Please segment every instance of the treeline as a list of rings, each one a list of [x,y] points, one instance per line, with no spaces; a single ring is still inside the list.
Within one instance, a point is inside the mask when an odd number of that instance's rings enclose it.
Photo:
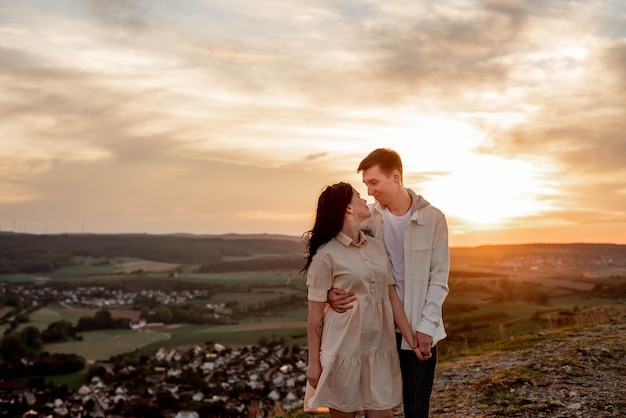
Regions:
[[[53,375],[68,374],[77,372],[85,368],[85,358],[72,353],[68,354],[62,353],[52,354],[45,352],[25,362],[19,361],[0,363],[0,376],[8,378]]]
[[[46,329],[41,331],[37,327],[31,326],[27,326],[20,330],[10,328],[5,331],[5,335],[0,342],[0,355],[5,361],[9,362],[25,358],[36,356],[46,343],[61,342],[72,340],[82,340],[82,336],[78,333],[97,330],[129,328],[129,319],[125,318],[114,319],[108,310],[97,311],[94,317],[83,317],[79,318],[77,325],[73,326],[71,322],[64,320],[57,321],[50,323]]]
[[[201,264],[202,272],[220,272],[301,268],[305,249],[298,238],[262,236],[243,236],[233,240],[230,236],[207,237],[190,235],[164,235],[130,234],[107,235],[103,234],[72,234],[42,235],[6,233],[0,233],[0,274],[48,272],[70,263],[72,256],[113,257],[132,257],[148,260],[181,264]],[[475,264],[487,266],[513,259],[533,257],[570,257],[582,265],[591,265],[598,260],[614,260],[622,263],[626,258],[626,245],[602,244],[523,244],[451,248],[451,265]],[[243,260],[224,262],[223,257],[243,257]],[[260,254],[268,256],[246,259]]]
[[[165,324],[174,323],[189,323],[194,324],[224,322],[209,318],[209,311],[205,306],[198,304],[188,304],[164,305],[156,303],[149,306],[144,306],[141,310],[141,318],[145,318],[147,322],[160,322]]]
[[[246,314],[252,312],[276,308],[285,305],[293,306],[302,303],[302,306],[306,306],[306,294],[302,293],[299,297],[297,294],[278,294],[273,298],[254,301],[243,302],[237,302],[231,307],[235,313]]]
[[[304,265],[304,254],[300,255],[272,256],[255,258],[246,260],[232,261],[228,262],[224,261],[215,261],[201,265],[197,268],[196,272],[201,273],[215,273],[245,271],[261,271],[284,270],[300,270]]]
[[[29,322],[29,314],[36,310],[40,307],[32,298],[21,295],[8,289],[0,289],[0,308],[8,307],[9,309],[0,318],[0,325],[8,324],[9,326],[5,331],[6,334],[16,328],[21,324]]]
[[[40,352],[46,339],[46,333],[33,326],[29,326],[19,331],[14,331],[4,336],[0,342],[0,355],[5,361],[0,363],[0,375],[9,378],[73,373],[82,370],[85,364],[85,359],[75,354],[50,354],[46,352]]]
[[[216,237],[181,236],[173,235],[149,235],[145,234],[129,235],[70,234],[52,235],[43,235],[0,233],[0,274],[47,272],[64,265],[69,265],[72,256],[115,257],[134,257],[148,260],[184,264],[203,264],[220,262],[224,256],[243,257],[250,257],[256,254],[284,255],[293,254],[302,254],[303,248],[299,240],[284,238],[255,238],[227,239]]]

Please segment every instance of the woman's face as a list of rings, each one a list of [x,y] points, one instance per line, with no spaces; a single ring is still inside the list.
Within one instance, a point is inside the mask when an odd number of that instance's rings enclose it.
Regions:
[[[354,212],[358,214],[358,218],[362,220],[371,216],[371,214],[367,206],[367,202],[365,199],[361,198],[357,190],[353,188],[353,193],[352,198],[350,203],[353,208]]]

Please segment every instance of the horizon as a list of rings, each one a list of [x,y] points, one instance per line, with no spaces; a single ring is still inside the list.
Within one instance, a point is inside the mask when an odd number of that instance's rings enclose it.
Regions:
[[[626,117],[625,2],[523,2],[507,0],[383,3],[350,1],[306,2],[259,2],[254,11],[241,1],[221,2],[145,0],[108,2],[96,0],[23,0],[0,10],[0,117],[0,231],[33,233],[276,234],[299,236],[312,226],[317,198],[325,186],[341,181],[349,182],[371,203],[356,167],[374,148],[385,147],[398,151],[404,162],[404,183],[446,214],[451,247],[547,242],[626,243]]]
[[[270,237],[298,240],[302,236],[296,235],[273,233],[246,233],[236,232],[216,234],[206,233],[199,234],[184,232],[162,233],[134,232],[105,233],[87,232],[71,232],[49,233],[35,233],[4,231],[0,231],[0,235],[20,235],[43,236],[83,236],[87,235],[92,236],[150,236],[154,237],[165,236],[186,236],[212,238],[218,238],[230,236],[261,238],[265,236]],[[450,248],[475,248],[493,246],[517,246],[550,245],[599,245],[626,246],[625,244],[610,242],[584,242],[530,242],[508,243],[493,243],[474,245],[450,245]]]

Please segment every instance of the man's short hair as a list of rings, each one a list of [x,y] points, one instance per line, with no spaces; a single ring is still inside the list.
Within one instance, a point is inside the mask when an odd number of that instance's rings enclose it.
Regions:
[[[399,171],[401,178],[403,173],[402,162],[399,155],[396,151],[386,148],[378,148],[373,151],[362,160],[358,166],[357,173],[368,169],[378,164],[383,173],[387,176],[390,176],[394,169]]]

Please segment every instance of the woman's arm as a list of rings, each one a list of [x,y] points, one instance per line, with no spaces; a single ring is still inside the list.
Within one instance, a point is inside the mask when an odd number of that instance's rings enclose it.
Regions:
[[[308,307],[309,311],[307,323],[307,334],[309,358],[308,367],[306,375],[307,379],[313,388],[316,388],[322,371],[319,354],[320,354],[321,342],[323,327],[324,308],[325,304],[324,302],[320,302],[308,301]]]
[[[404,338],[416,353],[418,356],[422,355],[418,353],[416,344],[415,343],[414,335],[405,313],[403,305],[395,289],[395,284],[391,284],[389,287],[389,297],[392,307],[395,324],[400,331]]]

